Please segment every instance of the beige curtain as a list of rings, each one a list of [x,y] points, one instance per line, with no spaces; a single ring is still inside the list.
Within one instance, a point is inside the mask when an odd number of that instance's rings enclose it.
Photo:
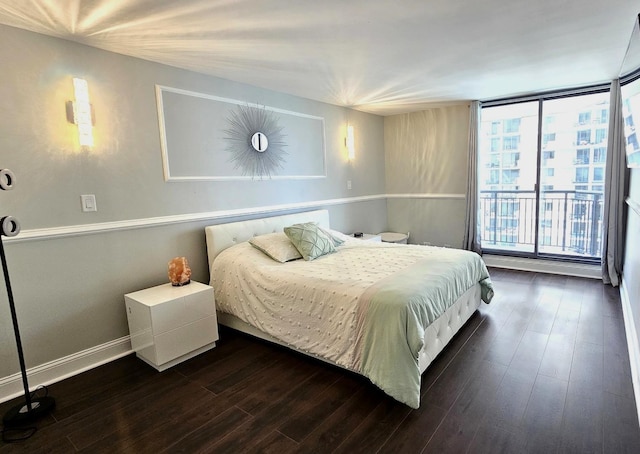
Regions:
[[[478,156],[481,103],[478,101],[473,101],[470,106],[469,121],[469,127],[467,179],[466,202],[465,230],[463,242],[463,247],[468,250],[474,251],[481,255],[480,227],[478,207]]]
[[[621,281],[625,234],[625,198],[628,181],[628,170],[626,166],[624,123],[620,87],[620,83],[617,78],[611,83],[610,98],[610,114],[608,134],[608,144],[606,161],[602,247],[602,279],[604,283],[619,286]]]

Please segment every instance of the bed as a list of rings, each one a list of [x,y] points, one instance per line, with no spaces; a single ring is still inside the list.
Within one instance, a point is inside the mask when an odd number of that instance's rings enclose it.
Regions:
[[[425,246],[370,242],[352,238],[331,229],[327,209],[209,226],[205,230],[211,284],[214,288],[219,323],[241,331],[288,347],[363,375],[389,395],[413,408],[419,408],[421,375],[483,301],[489,303],[493,294],[490,278],[482,260],[477,254],[467,251]],[[333,240],[335,252],[324,254],[313,260],[277,261],[252,244],[272,237],[283,244],[288,241],[282,232],[286,228],[293,241],[290,226],[301,224],[319,229],[321,237]]]

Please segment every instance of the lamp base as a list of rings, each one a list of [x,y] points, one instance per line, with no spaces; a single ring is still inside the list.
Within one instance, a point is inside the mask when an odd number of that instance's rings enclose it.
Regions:
[[[26,403],[21,404],[11,408],[3,417],[3,425],[6,427],[22,426],[33,422],[49,413],[55,406],[55,399],[49,396],[45,396],[32,399],[31,406],[31,410],[28,409]]]

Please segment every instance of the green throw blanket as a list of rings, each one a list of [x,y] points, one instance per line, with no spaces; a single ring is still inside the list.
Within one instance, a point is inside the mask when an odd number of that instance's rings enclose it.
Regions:
[[[475,252],[447,249],[437,254],[383,280],[369,289],[360,300],[359,316],[360,338],[358,343],[361,353],[359,362],[360,372],[389,395],[413,408],[418,408],[420,403],[420,384],[421,376],[418,363],[418,354],[424,345],[425,329],[448,309],[456,300],[477,283],[481,285],[483,302],[489,303],[493,295],[493,289],[485,264]]]

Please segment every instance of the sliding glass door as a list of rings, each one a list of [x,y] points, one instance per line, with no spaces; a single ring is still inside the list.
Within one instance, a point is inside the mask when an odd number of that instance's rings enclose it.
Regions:
[[[529,102],[482,109],[480,148],[479,207],[481,211],[482,245],[483,249],[494,249],[526,253],[533,253],[535,249],[536,225],[536,195],[538,148],[538,102]]]
[[[523,256],[551,256],[587,260],[599,260],[601,247],[604,180],[608,121],[608,92],[551,99],[538,99],[531,101],[482,108],[479,162],[479,205],[481,224],[482,246],[484,250]]]

